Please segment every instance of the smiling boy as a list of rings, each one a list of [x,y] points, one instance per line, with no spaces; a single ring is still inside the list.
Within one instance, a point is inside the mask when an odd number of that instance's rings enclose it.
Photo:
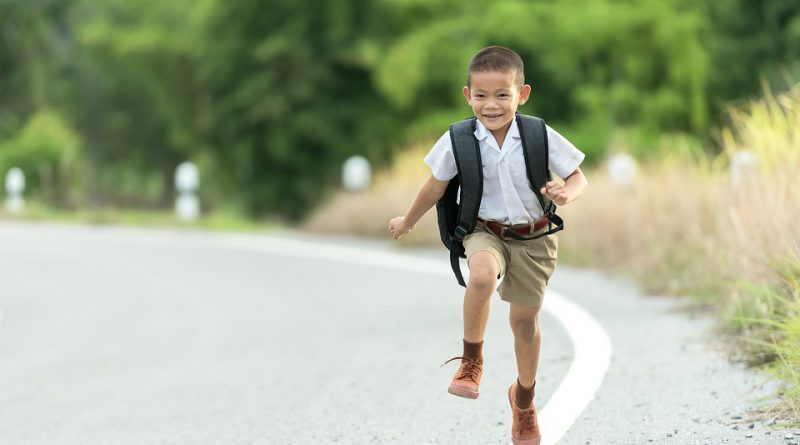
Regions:
[[[460,366],[447,389],[451,394],[468,398],[477,398],[483,367],[482,345],[490,308],[490,301],[500,277],[504,279],[497,290],[503,300],[510,303],[509,321],[513,336],[518,375],[508,392],[512,415],[512,442],[517,445],[538,445],[541,438],[533,400],[541,341],[538,319],[546,285],[555,268],[557,256],[557,236],[552,234],[529,240],[511,239],[505,236],[506,230],[523,231],[531,237],[548,229],[546,215],[528,179],[520,133],[516,119],[517,108],[529,99],[531,87],[524,82],[523,61],[514,51],[503,47],[493,46],[480,50],[469,63],[467,82],[463,94],[476,119],[474,135],[478,142],[482,161],[483,189],[475,230],[463,239],[470,272],[463,303],[463,352]],[[433,173],[422,187],[406,215],[390,219],[389,229],[395,239],[410,231],[418,221],[443,195],[449,183],[458,173],[450,135],[446,132],[436,143],[424,160]],[[570,203],[583,194],[587,181],[579,167],[585,156],[559,133],[547,126],[548,169],[564,179],[564,183],[549,181],[539,192],[560,206]]]

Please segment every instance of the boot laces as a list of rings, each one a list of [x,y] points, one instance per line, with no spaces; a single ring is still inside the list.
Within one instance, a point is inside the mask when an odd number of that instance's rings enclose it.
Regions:
[[[460,380],[468,379],[472,381],[477,384],[479,375],[481,370],[481,363],[478,358],[466,357],[455,357],[448,360],[441,365],[442,366],[454,360],[461,359],[463,360],[461,367],[461,371],[457,379]]]
[[[519,434],[531,433],[535,433],[537,431],[537,427],[534,421],[535,416],[535,412],[533,408],[526,409],[520,409],[516,413],[518,423],[519,427]]]

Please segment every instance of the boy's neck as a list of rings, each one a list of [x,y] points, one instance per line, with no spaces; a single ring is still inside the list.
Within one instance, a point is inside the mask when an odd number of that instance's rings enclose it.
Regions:
[[[495,139],[497,143],[498,148],[502,149],[503,143],[511,125],[513,121],[500,128],[496,130],[489,130],[492,135]]]

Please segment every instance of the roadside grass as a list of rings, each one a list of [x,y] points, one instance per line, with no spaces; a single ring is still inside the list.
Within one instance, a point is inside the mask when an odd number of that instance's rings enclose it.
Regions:
[[[781,282],[767,285],[747,286],[746,298],[741,298],[736,302],[734,314],[730,320],[746,340],[742,342],[752,365],[761,365],[783,383],[779,393],[797,419],[800,408],[800,257],[794,256],[787,259],[780,269]],[[795,421],[791,426],[800,426],[800,421]]]
[[[800,84],[786,94],[773,95],[768,91],[763,99],[729,111],[730,124],[717,134],[722,151],[714,156],[680,135],[665,135],[654,149],[634,151],[652,153],[639,168],[635,187],[623,188],[614,185],[604,168],[587,170],[590,185],[582,199],[558,210],[566,222],[566,230],[560,234],[560,256],[565,262],[603,269],[633,277],[651,292],[692,296],[699,306],[717,310],[730,337],[734,358],[765,369],[784,383],[781,393],[794,419],[800,419],[800,265],[800,122]],[[340,194],[316,212],[306,225],[309,230],[388,238],[388,218],[404,214],[429,172],[421,161],[429,146],[421,143],[399,155],[392,169],[378,174],[371,190],[361,194]],[[435,213],[432,209],[403,243],[439,245]],[[732,159],[745,149],[759,160],[734,181],[729,173]]]
[[[781,394],[794,419],[800,419],[800,320],[800,270],[797,259],[800,255],[800,133],[800,89],[800,84],[786,94],[774,96],[767,92],[764,99],[729,111],[730,125],[720,132],[721,154],[715,156],[693,149],[679,139],[672,139],[670,150],[658,149],[662,154],[657,162],[648,162],[640,168],[635,189],[616,188],[604,170],[589,172],[590,188],[577,204],[563,208],[562,213],[569,226],[560,240],[566,258],[579,257],[584,263],[633,276],[651,292],[691,295],[699,304],[719,310],[726,329],[732,336],[732,354],[735,359],[764,368],[784,382]],[[757,162],[741,171],[736,182],[728,171],[735,156],[745,150],[755,155]]]
[[[0,209],[0,220],[11,221],[29,221],[56,222],[69,224],[116,225],[140,227],[150,227],[223,231],[255,232],[269,230],[279,226],[272,223],[255,221],[227,212],[217,212],[202,215],[194,222],[183,222],[171,211],[161,210],[139,210],[110,208],[84,209],[69,211],[54,208],[38,201],[28,201],[20,214],[11,214],[5,209]]]
[[[430,172],[422,161],[429,147],[422,144],[417,144],[398,155],[390,169],[377,174],[369,190],[359,193],[338,192],[329,202],[318,208],[304,224],[305,229],[315,232],[333,234],[350,234],[378,238],[389,238],[388,223],[392,217],[404,215],[410,206],[420,187],[430,177]],[[435,211],[431,210],[420,220],[415,229],[400,239],[398,243],[405,246],[418,245],[441,245]]]

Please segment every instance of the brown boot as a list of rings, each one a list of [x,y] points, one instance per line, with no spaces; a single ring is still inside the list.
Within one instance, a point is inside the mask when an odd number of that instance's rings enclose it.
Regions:
[[[455,357],[445,362],[445,364],[457,359],[462,359],[461,365],[455,374],[448,389],[448,393],[458,396],[472,399],[476,399],[479,395],[478,390],[482,374],[482,360],[477,358],[463,357]]]
[[[541,437],[538,425],[537,412],[532,402],[528,409],[522,409],[517,406],[515,400],[515,396],[517,383],[513,383],[508,392],[509,402],[511,406],[513,419],[512,420],[512,445],[540,445]]]

